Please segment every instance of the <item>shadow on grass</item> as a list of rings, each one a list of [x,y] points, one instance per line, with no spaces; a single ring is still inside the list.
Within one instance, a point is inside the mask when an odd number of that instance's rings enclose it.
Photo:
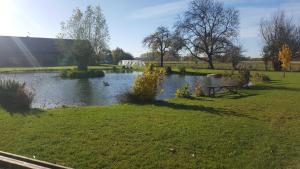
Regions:
[[[33,115],[37,117],[41,117],[39,115],[42,113],[46,112],[45,111],[40,109],[36,109],[24,110],[20,110],[11,108],[7,108],[3,107],[3,109],[7,111],[11,116],[12,114],[12,116],[16,114],[20,114],[24,116],[31,115]]]
[[[157,101],[153,103],[155,106],[162,107],[166,107],[179,110],[185,110],[200,111],[202,112],[220,116],[233,116],[237,117],[246,118],[254,120],[259,120],[258,118],[252,117],[248,115],[233,111],[228,109],[220,108],[210,107],[199,105],[193,105],[176,103],[165,101]]]
[[[300,92],[300,88],[290,87],[288,87],[280,85],[259,85],[251,87],[250,86],[249,90],[278,90],[287,91]]]
[[[188,71],[184,73],[176,72],[178,71],[174,71],[170,74],[172,75],[173,74],[185,76],[185,75],[194,76],[207,76],[208,74],[209,73],[195,72],[190,72]]]
[[[241,99],[250,97],[255,96],[256,96],[259,94],[249,93],[239,91],[235,93],[232,93],[228,92],[219,94],[214,97],[215,98],[221,98],[236,99]]]

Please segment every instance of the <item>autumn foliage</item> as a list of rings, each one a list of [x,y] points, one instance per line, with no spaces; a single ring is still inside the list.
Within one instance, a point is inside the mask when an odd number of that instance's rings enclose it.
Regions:
[[[159,91],[160,86],[163,80],[165,75],[165,71],[162,69],[154,69],[153,67],[149,67],[144,71],[143,75],[138,76],[135,81],[134,83],[133,90],[134,94],[138,97],[139,101],[144,102],[150,102],[155,100],[155,98]]]
[[[284,44],[286,45],[283,45],[280,51],[279,50],[278,58],[281,63],[281,66],[284,71],[284,72],[287,71],[290,66],[291,62],[291,58],[292,54],[290,48],[289,49],[288,45]],[[285,73],[284,74],[285,77]]]

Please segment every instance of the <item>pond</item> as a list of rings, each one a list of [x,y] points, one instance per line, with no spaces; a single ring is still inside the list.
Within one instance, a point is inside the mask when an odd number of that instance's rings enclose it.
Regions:
[[[45,73],[27,73],[5,74],[0,74],[0,79],[13,79],[21,82],[25,82],[28,87],[34,91],[35,95],[32,106],[35,108],[52,108],[59,107],[64,105],[69,106],[79,106],[102,105],[109,105],[118,103],[118,99],[119,95],[131,89],[134,79],[141,74],[140,72],[124,73],[106,73],[105,77],[89,79],[63,79],[59,77],[59,73],[55,72]],[[212,78],[207,78],[206,76],[172,75],[168,75],[164,81],[163,86],[163,92],[156,98],[159,100],[174,98],[174,96],[176,89],[188,83],[189,83],[192,90],[194,85],[198,80],[204,86],[218,84],[220,80]],[[108,82],[110,86],[105,86],[103,82]]]

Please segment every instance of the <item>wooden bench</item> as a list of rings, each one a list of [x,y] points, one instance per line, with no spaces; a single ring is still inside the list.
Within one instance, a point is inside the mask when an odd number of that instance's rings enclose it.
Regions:
[[[50,163],[33,159],[28,158],[26,157],[20,156],[13,154],[5,152],[0,151],[0,169],[4,168],[7,169],[72,169],[67,167],[66,167]]]
[[[231,85],[233,86],[227,85],[225,86],[211,86],[207,87],[208,89],[208,96],[215,96],[215,93],[218,91],[222,91],[220,90],[224,89],[232,93],[237,93],[239,87],[237,86]]]

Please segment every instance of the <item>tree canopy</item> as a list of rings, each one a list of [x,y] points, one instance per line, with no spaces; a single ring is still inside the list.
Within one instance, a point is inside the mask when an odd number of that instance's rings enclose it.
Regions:
[[[117,64],[120,62],[118,61],[125,60],[132,60],[134,59],[133,55],[127,52],[126,52],[121,48],[118,47],[114,50],[112,50],[112,62],[113,64]]]
[[[77,56],[77,62],[85,60],[89,60],[93,59],[95,62],[96,58],[94,57],[99,57],[101,53],[107,49],[108,47],[107,43],[109,39],[109,34],[108,29],[105,18],[100,7],[98,6],[94,7],[89,5],[83,13],[79,8],[74,9],[71,17],[66,21],[61,23],[61,33],[58,34],[58,37],[62,39],[70,39],[88,41],[94,51],[91,56],[84,55],[80,56],[83,57],[78,60],[79,56]],[[88,51],[79,53],[85,54],[89,53]],[[77,45],[78,41],[74,44]],[[77,52],[79,50],[74,50]]]
[[[274,13],[272,17],[268,19],[262,19],[260,25],[260,33],[264,43],[263,52],[263,57],[266,64],[270,60],[273,64],[273,68],[277,71],[281,70],[281,64],[277,57],[279,52],[279,51],[284,44],[288,45],[291,51],[292,56],[293,56],[298,52],[300,51],[300,27],[295,24],[294,20],[290,17],[286,16],[284,11],[280,11],[275,13]]]
[[[169,51],[172,43],[171,40],[171,32],[167,29],[169,28],[165,27],[162,26],[157,28],[156,32],[155,32],[148,36],[143,40],[143,44],[148,47],[154,51],[159,52],[161,60],[161,67],[163,67],[163,62],[165,54]]]
[[[184,14],[178,21],[175,26],[178,32],[179,32],[185,43],[185,49],[193,56],[201,60],[208,62],[210,68],[214,68],[213,62],[213,58],[218,55],[225,53],[226,49],[228,45],[232,45],[232,41],[238,36],[239,26],[239,13],[236,9],[232,8],[225,8],[223,3],[212,0],[194,0],[190,2],[189,8]]]

